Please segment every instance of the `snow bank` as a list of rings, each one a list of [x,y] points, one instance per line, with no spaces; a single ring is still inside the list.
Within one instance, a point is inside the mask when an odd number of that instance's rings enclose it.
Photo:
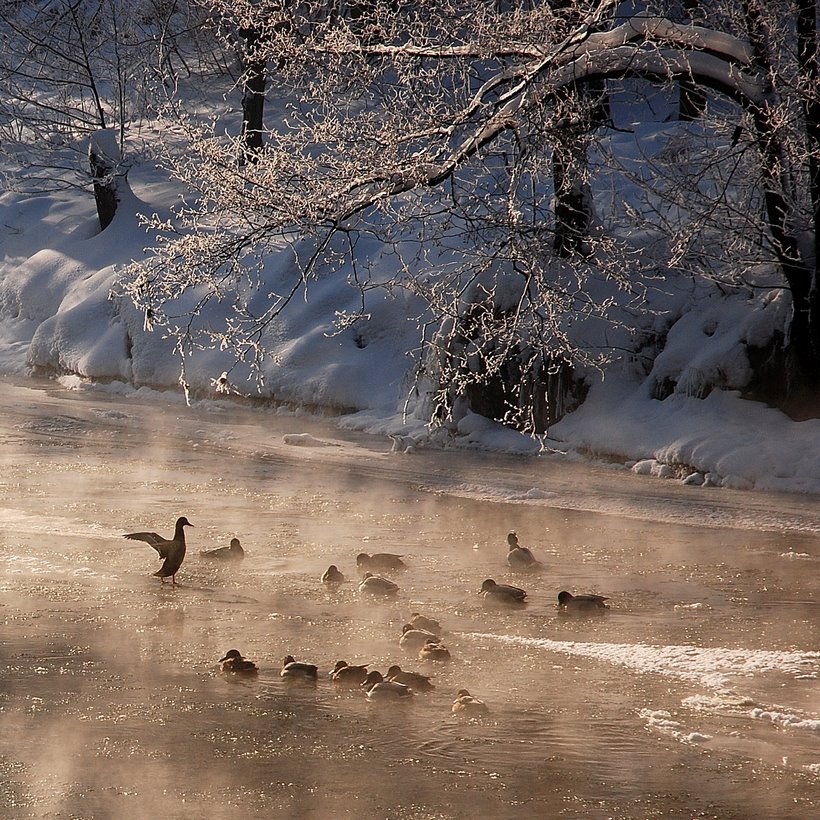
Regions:
[[[795,422],[779,411],[757,402],[742,399],[738,391],[713,390],[704,400],[675,393],[661,401],[648,397],[644,385],[608,379],[593,387],[584,405],[552,428],[551,434],[577,449],[591,454],[619,460],[646,459],[676,469],[677,478],[687,479],[693,470],[710,475],[712,486],[773,492],[799,492],[820,494],[820,420]],[[635,471],[668,477],[670,472],[654,469],[650,463]]]
[[[820,420],[794,422],[779,411],[741,398],[738,391],[749,375],[748,346],[763,344],[784,319],[785,302],[776,296],[758,304],[740,293],[722,300],[709,290],[684,313],[682,296],[667,290],[668,336],[648,375],[626,362],[610,369],[593,383],[585,405],[551,428],[549,438],[534,439],[464,410],[447,430],[430,432],[424,427],[425,388],[413,394],[408,353],[417,345],[420,304],[408,295],[370,291],[366,315],[339,330],[335,319],[361,310],[361,293],[340,277],[328,276],[310,285],[308,300],[295,299],[264,340],[274,355],[265,365],[263,395],[294,405],[335,409],[346,414],[339,423],[374,433],[413,438],[400,452],[409,454],[424,446],[458,446],[529,455],[560,452],[564,458],[597,457],[631,466],[639,474],[682,481],[689,485],[820,494]],[[149,240],[137,214],[167,211],[175,190],[157,169],[146,165],[132,168],[116,216],[107,229],[100,232],[92,196],[75,192],[37,196],[8,193],[0,197],[0,372],[21,374],[29,371],[78,376],[87,381],[157,389],[178,388],[181,367],[172,342],[160,332],[145,332],[144,319],[129,301],[110,296],[119,268],[142,256]],[[233,368],[229,352],[206,350],[189,355],[184,376],[200,398],[215,395],[223,370],[239,392],[253,392],[248,370]],[[291,256],[285,253],[266,260],[271,290],[286,272]],[[391,260],[374,251],[373,274],[388,276]],[[201,321],[222,322],[224,308],[214,301]],[[667,398],[657,399],[661,385]]]

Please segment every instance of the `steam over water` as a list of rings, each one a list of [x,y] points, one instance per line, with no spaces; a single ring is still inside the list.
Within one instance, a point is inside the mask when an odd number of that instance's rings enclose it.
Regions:
[[[218,405],[188,409],[162,399],[66,393],[54,385],[4,384],[0,399],[0,616],[3,622],[0,674],[0,802],[7,817],[588,818],[621,817],[806,818],[820,812],[820,646],[817,633],[819,544],[816,500],[689,488],[552,459],[522,459],[452,450],[391,454],[389,440],[344,431],[315,419]],[[404,703],[368,702],[362,692],[336,689],[327,674],[338,658],[384,671],[392,664],[432,674],[436,689]],[[401,552],[409,568],[390,577],[401,587],[395,600],[366,600],[356,592],[356,554]],[[160,564],[152,547],[120,536],[149,529],[169,537],[180,514],[193,523],[176,589],[152,576]],[[398,647],[401,628],[414,610],[441,620],[452,662],[430,665]],[[610,595],[611,610],[601,617],[568,617],[555,611],[561,589]],[[527,588],[530,602],[521,610],[487,609],[477,591],[485,577]],[[512,574],[506,566],[506,533],[512,528],[545,565],[537,575]],[[258,679],[229,682],[216,674],[216,661],[234,646],[260,666]],[[278,674],[286,654],[320,666],[316,685],[288,685]],[[488,703],[488,718],[460,720],[449,711],[460,687]],[[198,553],[225,545],[239,537],[247,556],[238,564],[209,562]],[[325,590],[318,577],[333,562],[349,579],[335,592]]]

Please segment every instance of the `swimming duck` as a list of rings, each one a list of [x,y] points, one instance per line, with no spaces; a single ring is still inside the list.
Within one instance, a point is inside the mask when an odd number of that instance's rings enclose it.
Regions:
[[[231,678],[243,678],[256,677],[258,674],[258,668],[254,662],[242,657],[241,653],[236,649],[230,649],[219,661],[220,672],[226,677]]]
[[[440,662],[447,662],[451,660],[451,656],[449,651],[440,640],[441,639],[427,639],[425,643],[419,651],[418,655],[421,660]]]
[[[541,566],[541,563],[537,560],[529,549],[520,545],[518,541],[518,537],[516,531],[510,531],[507,538],[509,548],[507,556],[507,562],[511,569],[518,571],[530,571]]]
[[[405,624],[402,628],[402,634],[399,640],[399,644],[403,649],[413,651],[418,651],[425,643],[429,638],[439,642],[440,637],[434,633],[423,629],[415,628],[409,624]]]
[[[330,565],[326,571],[321,575],[321,582],[328,587],[337,587],[345,581],[345,577],[335,565]]]
[[[387,597],[394,596],[398,593],[399,589],[398,585],[388,579],[374,575],[370,572],[366,572],[358,586],[360,592],[372,595]]]
[[[485,702],[471,695],[467,689],[460,689],[457,693],[456,698],[452,706],[452,713],[468,716],[477,716],[489,714],[489,709]]]
[[[184,527],[193,525],[184,517],[179,517],[176,522],[174,535],[172,539],[167,539],[154,532],[140,532],[125,534],[123,538],[142,541],[150,544],[164,561],[160,569],[152,575],[160,578],[163,585],[165,577],[172,577],[172,584],[176,584],[175,577],[185,557],[186,547]]]
[[[379,671],[374,670],[369,672],[365,680],[361,685],[369,700],[400,700],[409,698],[413,696],[413,692],[411,688],[396,681],[385,680]]]
[[[280,672],[280,677],[290,680],[298,680],[312,682],[318,681],[318,669],[316,665],[303,662],[296,662],[292,655],[287,655],[283,660],[282,668]]]
[[[525,603],[527,595],[526,591],[520,588],[514,586],[502,584],[498,584],[492,579],[487,579],[482,583],[481,592],[485,602],[489,603],[511,605],[516,605]]]
[[[440,635],[442,631],[440,623],[436,620],[422,615],[417,612],[412,612],[408,623],[414,628],[426,630],[436,635]]]
[[[244,551],[238,538],[232,538],[230,542],[230,546],[218,548],[213,550],[201,551],[200,554],[203,558],[218,560],[238,561],[244,558]]]
[[[352,688],[361,686],[364,682],[368,674],[367,665],[349,665],[345,660],[338,660],[329,675],[332,681],[339,685]]]
[[[591,594],[575,596],[566,591],[561,591],[558,595],[558,606],[560,611],[567,612],[599,612],[610,608],[604,601],[610,600],[607,597]]]
[[[374,572],[387,572],[398,571],[407,569],[407,566],[400,555],[389,553],[378,553],[371,555],[365,553],[360,553],[355,560],[360,571],[370,570]]]
[[[429,676],[416,672],[402,670],[399,665],[393,665],[388,668],[385,678],[389,681],[394,681],[409,687],[414,691],[421,692],[431,691],[435,688]]]

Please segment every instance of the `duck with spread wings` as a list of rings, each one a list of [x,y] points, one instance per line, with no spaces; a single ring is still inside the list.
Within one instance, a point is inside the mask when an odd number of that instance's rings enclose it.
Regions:
[[[193,526],[184,515],[176,520],[174,536],[170,539],[164,538],[155,532],[137,532],[123,535],[126,539],[143,541],[152,546],[164,561],[161,567],[154,575],[160,578],[162,584],[168,576],[172,578],[172,584],[176,585],[175,576],[184,560],[186,552],[186,547],[184,527]]]

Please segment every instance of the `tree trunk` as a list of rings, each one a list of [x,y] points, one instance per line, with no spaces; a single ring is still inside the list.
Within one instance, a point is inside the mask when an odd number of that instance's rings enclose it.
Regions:
[[[559,257],[566,258],[579,254],[584,255],[588,250],[586,241],[591,219],[591,207],[584,183],[586,170],[585,165],[585,147],[583,140],[571,139],[567,139],[566,143],[556,144],[553,149],[553,177],[555,197],[555,230],[553,244],[554,251]]]
[[[558,132],[553,147],[552,165],[553,169],[555,234],[553,242],[553,250],[559,257],[568,258],[575,255],[588,256],[591,251],[588,240],[592,217],[592,203],[588,185],[588,167],[587,154],[589,137],[594,130],[610,121],[609,100],[605,80],[600,77],[566,88],[562,94],[568,117],[574,122]]]
[[[265,94],[267,74],[267,60],[255,57],[261,34],[254,28],[243,28],[240,33],[245,42],[245,51],[243,56],[244,86],[242,101],[243,118],[241,136],[242,145],[240,163],[255,162],[263,146],[263,125]]]
[[[789,331],[788,350],[799,368],[793,390],[814,389],[820,386],[820,290],[817,279],[817,266],[820,261],[817,253],[820,223],[820,105],[815,96],[803,96],[803,126],[808,173],[809,201],[812,212],[810,230],[814,231],[812,258],[808,258],[799,238],[800,226],[794,224],[789,195],[791,181],[787,176],[788,163],[775,108],[776,97],[770,88],[771,100],[747,106],[754,120],[756,139],[761,158],[766,213],[776,255],[792,296],[792,316]],[[820,77],[817,62],[817,36],[814,0],[798,0],[795,20],[798,39],[797,69],[807,89],[817,88]],[[765,29],[758,5],[750,1],[745,7],[746,21],[757,64],[766,77],[772,74]]]
[[[681,79],[679,82],[679,101],[678,114],[679,120],[684,122],[698,120],[701,116],[706,106],[707,97],[705,93],[699,89],[696,83],[688,79]]]
[[[685,77],[680,79],[678,83],[679,91],[679,104],[678,115],[680,121],[692,121],[701,117],[706,106],[707,96],[694,80]],[[684,21],[690,24],[701,23],[696,17],[701,5],[701,0],[683,0],[682,7]]]
[[[124,175],[119,169],[121,159],[119,146],[114,129],[103,129],[93,134],[89,143],[89,161],[98,216],[101,232],[113,221],[119,202],[118,186]]]
[[[798,43],[797,59],[800,73],[804,80],[804,87],[808,90],[803,97],[803,114],[805,122],[806,151],[808,156],[808,170],[809,206],[811,210],[809,230],[813,232],[813,244],[810,252],[813,256],[813,269],[810,274],[807,302],[809,321],[809,335],[814,356],[813,366],[816,379],[820,384],[820,282],[818,278],[818,266],[820,262],[820,91],[820,63],[818,59],[818,36],[815,0],[797,0],[796,26]]]

